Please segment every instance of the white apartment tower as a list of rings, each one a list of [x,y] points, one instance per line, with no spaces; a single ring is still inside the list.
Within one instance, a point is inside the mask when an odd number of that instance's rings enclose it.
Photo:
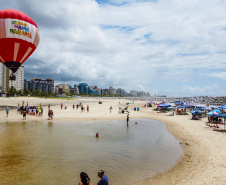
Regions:
[[[24,88],[24,67],[22,64],[18,69],[16,73],[14,75],[16,76],[16,80],[9,80],[9,89],[12,85],[17,91],[22,90],[23,92]],[[12,73],[11,70],[9,75],[13,74]]]

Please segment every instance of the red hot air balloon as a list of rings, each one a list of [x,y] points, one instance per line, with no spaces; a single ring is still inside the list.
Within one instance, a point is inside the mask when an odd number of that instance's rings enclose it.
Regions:
[[[17,71],[17,70],[26,60],[34,51],[38,45],[39,44],[40,36],[38,28],[36,24],[30,17],[23,13],[17,10],[10,9],[6,9],[1,11],[0,12],[0,61],[14,73]]]

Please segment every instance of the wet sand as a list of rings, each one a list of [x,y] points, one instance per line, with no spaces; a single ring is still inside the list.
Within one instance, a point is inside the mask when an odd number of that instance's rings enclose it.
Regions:
[[[145,108],[141,107],[147,102],[141,101],[135,101],[134,104],[129,105],[130,117],[133,118],[148,118],[158,120],[166,123],[169,131],[177,139],[181,141],[184,153],[178,163],[170,170],[156,175],[144,181],[138,183],[135,185],[158,184],[219,184],[226,184],[226,165],[225,161],[226,157],[226,133],[217,132],[205,125],[207,118],[196,121],[191,119],[191,115],[185,115],[167,116],[167,114],[154,112],[152,108]],[[22,104],[22,101],[29,102],[29,105],[38,105],[42,103],[44,109],[44,113],[43,117],[27,116],[27,121],[47,121],[48,117],[47,112],[47,105],[50,104],[51,108],[54,112],[54,120],[60,121],[105,120],[126,119],[126,114],[118,114],[119,107],[126,107],[125,103],[129,100],[124,100],[102,99],[103,104],[98,104],[99,99],[82,99],[66,100],[56,99],[26,98],[21,97],[19,98],[0,98],[0,106],[17,106],[18,103]],[[6,123],[17,122],[23,122],[22,115],[16,113],[16,109],[10,109],[9,116],[7,119],[5,110],[0,111],[0,122]],[[79,112],[73,113],[72,104],[84,101],[83,106],[89,105],[90,109],[89,113],[85,112],[81,113]],[[60,110],[60,103],[67,105],[67,109]],[[141,111],[133,111],[133,107],[139,107]],[[113,109],[111,114],[109,110],[111,105]],[[119,106],[119,100],[121,103]]]

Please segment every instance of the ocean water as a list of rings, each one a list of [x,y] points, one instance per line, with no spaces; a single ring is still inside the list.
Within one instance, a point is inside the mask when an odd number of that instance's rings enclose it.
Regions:
[[[141,180],[148,178],[158,173],[166,171],[176,164],[183,152],[178,140],[177,140],[168,132],[165,123],[149,119],[130,119],[128,127],[125,120],[118,120],[71,122],[34,122],[12,123],[0,123],[0,184],[24,184],[22,185],[31,184],[36,185],[61,184],[78,184],[80,172],[85,171],[89,176],[92,183],[97,183],[99,180],[96,173],[100,170],[104,170],[109,179],[110,185],[130,185]],[[96,132],[99,132],[100,138],[95,138]]]

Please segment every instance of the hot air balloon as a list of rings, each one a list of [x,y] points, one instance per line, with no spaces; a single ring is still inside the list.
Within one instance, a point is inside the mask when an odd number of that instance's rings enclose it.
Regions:
[[[11,9],[7,9],[0,11],[0,61],[7,67],[11,70],[13,75],[17,70],[35,50],[39,43],[40,37],[39,31],[37,26],[35,22],[31,18],[25,14],[17,10]],[[10,77],[12,81],[15,79],[15,75]]]

